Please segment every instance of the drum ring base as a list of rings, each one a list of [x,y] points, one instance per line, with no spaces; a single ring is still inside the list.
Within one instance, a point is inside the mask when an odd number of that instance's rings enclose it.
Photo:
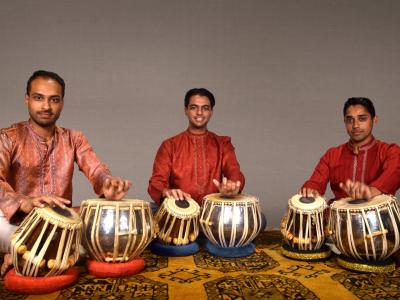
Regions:
[[[198,252],[200,248],[198,243],[199,242],[195,241],[186,245],[173,245],[165,244],[159,241],[160,240],[155,240],[150,244],[150,248],[151,252],[159,256],[177,257],[184,256],[189,256],[194,254]]]
[[[322,246],[319,250],[311,251],[304,251],[292,248],[286,244],[282,244],[281,251],[283,255],[291,259],[308,261],[321,260],[327,259],[331,254],[331,250],[326,246]]]
[[[248,256],[254,254],[255,250],[255,244],[251,243],[245,246],[239,247],[221,247],[213,244],[209,241],[207,239],[205,246],[205,248],[211,255],[219,257],[228,258],[236,258]]]
[[[342,267],[349,270],[354,271],[372,273],[384,273],[391,272],[395,270],[395,264],[394,259],[390,258],[383,261],[377,261],[373,262],[360,260],[356,260],[351,258],[349,258],[342,255],[337,257],[337,263]]]

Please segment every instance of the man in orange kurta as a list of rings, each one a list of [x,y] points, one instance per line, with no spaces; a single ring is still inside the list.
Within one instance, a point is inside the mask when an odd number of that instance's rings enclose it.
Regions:
[[[215,99],[212,93],[203,88],[189,90],[185,97],[185,113],[189,122],[187,130],[163,142],[158,151],[154,162],[152,175],[149,181],[148,191],[153,200],[159,205],[165,197],[173,197],[179,201],[190,197],[201,204],[204,196],[211,193],[220,192],[224,195],[231,196],[241,192],[244,186],[245,180],[236,157],[234,148],[229,137],[218,135],[207,130],[207,124],[212,116]]]
[[[331,148],[322,156],[311,177],[304,183],[300,191],[303,196],[324,195],[328,181],[335,196],[331,201],[350,196],[355,199],[363,198],[368,199],[383,193],[395,195],[400,186],[400,147],[393,143],[391,144],[375,139],[372,133],[373,127],[378,121],[373,104],[368,98],[351,98],[346,101],[343,111],[345,127],[350,138],[348,142],[339,146]]]
[[[22,220],[34,207],[55,206],[71,206],[72,194],[72,178],[75,161],[92,184],[96,193],[109,199],[114,200],[122,199],[131,185],[131,181],[113,177],[106,165],[102,164],[96,156],[92,148],[85,137],[81,132],[56,126],[56,122],[60,115],[63,107],[65,86],[64,80],[58,75],[52,72],[44,71],[37,71],[28,79],[25,101],[29,111],[30,119],[0,130],[0,252],[8,252],[10,243],[10,236],[16,228],[15,224]],[[3,274],[11,263],[10,256],[7,253],[1,270]]]

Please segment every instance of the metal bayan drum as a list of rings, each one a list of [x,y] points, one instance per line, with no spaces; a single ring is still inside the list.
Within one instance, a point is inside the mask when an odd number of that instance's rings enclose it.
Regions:
[[[284,255],[294,259],[307,260],[320,259],[328,257],[330,254],[330,250],[326,248],[322,248],[326,239],[325,228],[326,220],[324,220],[324,212],[327,207],[324,197],[303,197],[296,193],[288,202],[288,206],[287,211],[281,222],[281,231],[284,243],[282,251]]]
[[[49,207],[43,208],[34,208],[17,229],[11,239],[11,252],[15,269],[18,274],[26,276],[46,276],[59,275],[74,265],[79,257],[79,249],[81,240],[82,228],[82,222],[78,214],[70,208],[62,209],[58,207],[53,208]]]
[[[389,195],[379,195],[369,200],[355,200],[347,198],[336,201],[331,205],[330,220],[330,230],[336,246],[345,257],[340,258],[339,262],[343,267],[358,271],[375,272],[383,272],[394,270],[394,263],[387,259],[400,248],[400,210],[396,198]]]
[[[110,262],[114,263],[121,262],[127,262],[132,260],[142,253],[145,248],[152,240],[154,233],[154,225],[151,211],[149,203],[142,200],[132,200],[112,201],[97,199],[82,201],[81,210],[81,215],[83,222],[83,238],[84,244],[91,258],[100,262]]]
[[[204,197],[200,222],[201,227],[203,232],[211,243],[216,246],[221,248],[244,247],[248,246],[255,238],[261,230],[262,220],[259,202],[258,198],[249,195],[239,194],[229,198],[224,197],[220,194],[211,194]]]
[[[154,217],[156,223],[159,231],[157,235],[159,240],[166,244],[185,245],[196,240],[199,233],[199,221],[200,207],[193,199],[183,200],[176,200],[173,198],[166,198],[157,211]]]

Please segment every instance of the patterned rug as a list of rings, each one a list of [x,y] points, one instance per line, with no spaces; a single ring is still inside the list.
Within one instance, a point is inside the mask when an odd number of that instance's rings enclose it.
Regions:
[[[146,263],[146,269],[138,275],[120,278],[97,279],[87,274],[81,266],[81,276],[76,284],[64,290],[52,294],[36,296],[30,296],[11,293],[4,289],[3,281],[0,281],[0,299],[114,299],[216,299],[395,299],[400,299],[400,269],[384,274],[366,274],[346,271],[338,266],[334,257],[322,262],[308,262],[292,260],[282,256],[280,248],[281,244],[281,237],[279,231],[268,231],[259,235],[255,242],[257,250],[255,254],[247,258],[235,259],[226,259],[210,256],[204,249],[192,256],[175,258],[162,257],[152,254],[148,249],[143,253]]]

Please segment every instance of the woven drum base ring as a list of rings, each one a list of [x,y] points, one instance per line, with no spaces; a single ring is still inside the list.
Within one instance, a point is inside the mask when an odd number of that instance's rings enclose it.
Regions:
[[[93,260],[87,260],[86,265],[87,269],[87,273],[98,278],[114,277],[118,277],[134,275],[142,271],[145,267],[145,262],[143,258],[137,258],[125,263],[114,263],[100,262]]]
[[[303,251],[296,249],[291,248],[291,247],[286,244],[283,244],[281,248],[282,255],[283,255],[291,259],[309,261],[315,261],[327,259],[331,254],[331,250],[328,247],[324,246],[319,249],[320,250],[310,251]]]
[[[213,244],[209,241],[207,241],[205,245],[205,248],[211,255],[219,257],[230,258],[236,258],[248,256],[254,254],[255,250],[255,244],[251,243],[245,246],[239,247],[223,247],[217,246]]]
[[[40,277],[31,277],[19,275],[15,272],[15,269],[11,269],[5,276],[4,281],[4,285],[7,290],[18,293],[25,294],[35,295],[46,294],[52,293],[63,289],[75,283],[78,279],[79,274],[78,269],[73,267],[68,270],[64,273],[60,275]]]
[[[375,262],[367,261],[357,260],[343,256],[337,257],[337,262],[340,266],[344,268],[352,271],[372,273],[385,273],[394,271],[396,266],[394,260],[390,258],[383,261],[373,261]]]
[[[199,245],[197,241],[195,241],[186,245],[179,245],[181,246],[173,245],[168,245],[161,242],[157,240],[154,240],[150,245],[150,251],[159,256],[166,256],[173,257],[188,256],[192,255],[198,252],[199,250]]]

